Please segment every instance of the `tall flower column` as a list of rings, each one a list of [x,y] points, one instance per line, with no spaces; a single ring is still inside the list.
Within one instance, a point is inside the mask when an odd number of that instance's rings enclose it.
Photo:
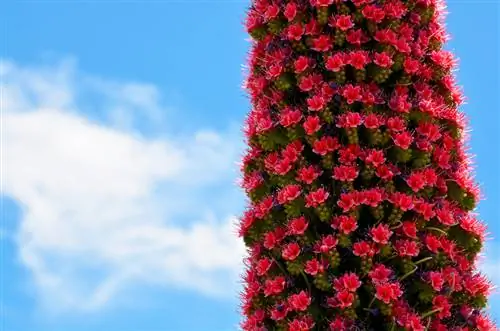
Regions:
[[[245,25],[252,39],[247,87],[252,106],[245,128],[248,149],[242,163],[242,185],[249,198],[249,205],[241,219],[240,233],[249,249],[242,296],[243,331],[370,330],[492,331],[496,329],[484,312],[491,284],[476,270],[475,261],[485,239],[485,228],[473,212],[478,200],[478,190],[473,180],[466,150],[464,116],[458,109],[463,99],[452,74],[455,63],[453,55],[442,49],[446,38],[442,15],[445,4],[439,0],[252,0]]]

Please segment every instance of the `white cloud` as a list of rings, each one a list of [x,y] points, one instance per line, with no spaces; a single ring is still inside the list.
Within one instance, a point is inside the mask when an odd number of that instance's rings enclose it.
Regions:
[[[135,124],[139,116],[145,116],[149,123],[168,124],[168,112],[161,102],[160,93],[154,85],[134,82],[115,82],[78,72],[74,58],[44,67],[25,67],[6,61],[1,65],[3,122],[3,160],[5,193],[18,201],[24,210],[17,237],[21,262],[31,271],[43,307],[55,310],[94,310],[107,304],[128,285],[144,283],[179,287],[199,291],[209,295],[236,295],[227,286],[228,282],[236,284],[244,250],[242,242],[235,236],[234,221],[231,215],[241,208],[241,196],[233,184],[237,174],[235,164],[241,149],[239,132],[229,128],[226,133],[204,130],[179,136],[164,134],[146,138]]]

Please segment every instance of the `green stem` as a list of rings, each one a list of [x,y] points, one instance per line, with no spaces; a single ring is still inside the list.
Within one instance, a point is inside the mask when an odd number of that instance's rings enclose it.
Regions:
[[[426,313],[421,316],[421,319],[424,319],[436,313],[441,311],[443,309],[435,309],[433,310],[432,310]]]
[[[444,235],[447,236],[447,234],[444,230],[434,227],[427,227],[428,230],[430,230],[434,231],[439,232]]]
[[[424,258],[414,263],[416,265],[418,265],[425,262],[433,259],[433,257],[428,257]]]
[[[303,277],[306,283],[309,293],[312,293],[312,289],[307,277],[303,271],[301,269],[301,274]]]
[[[285,269],[281,264],[282,263],[278,262],[274,257],[272,258],[273,260],[277,265],[283,273],[283,275],[287,275],[288,273]]]
[[[418,268],[416,265],[415,268],[401,277],[399,280],[401,281],[405,279],[414,273],[418,270]]]

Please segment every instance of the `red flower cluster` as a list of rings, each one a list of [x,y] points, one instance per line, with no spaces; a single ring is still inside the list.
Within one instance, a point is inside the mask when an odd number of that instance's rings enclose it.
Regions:
[[[463,98],[453,78],[454,56],[442,48],[447,37],[443,25],[443,0],[253,0],[246,21],[247,30],[253,39],[249,60],[250,73],[245,85],[253,105],[244,127],[249,148],[242,162],[242,185],[251,202],[241,219],[239,232],[249,249],[242,297],[243,331],[368,330],[491,331],[497,330],[484,311],[491,284],[476,270],[476,258],[485,239],[485,226],[472,214],[480,195],[472,177],[463,137],[466,129],[463,114],[458,110]]]

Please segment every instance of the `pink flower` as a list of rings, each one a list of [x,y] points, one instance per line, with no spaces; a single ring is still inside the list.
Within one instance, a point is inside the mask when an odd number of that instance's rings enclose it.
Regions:
[[[370,233],[374,242],[381,244],[387,244],[389,239],[393,233],[386,224],[379,224],[378,226],[374,227],[370,230]]]

